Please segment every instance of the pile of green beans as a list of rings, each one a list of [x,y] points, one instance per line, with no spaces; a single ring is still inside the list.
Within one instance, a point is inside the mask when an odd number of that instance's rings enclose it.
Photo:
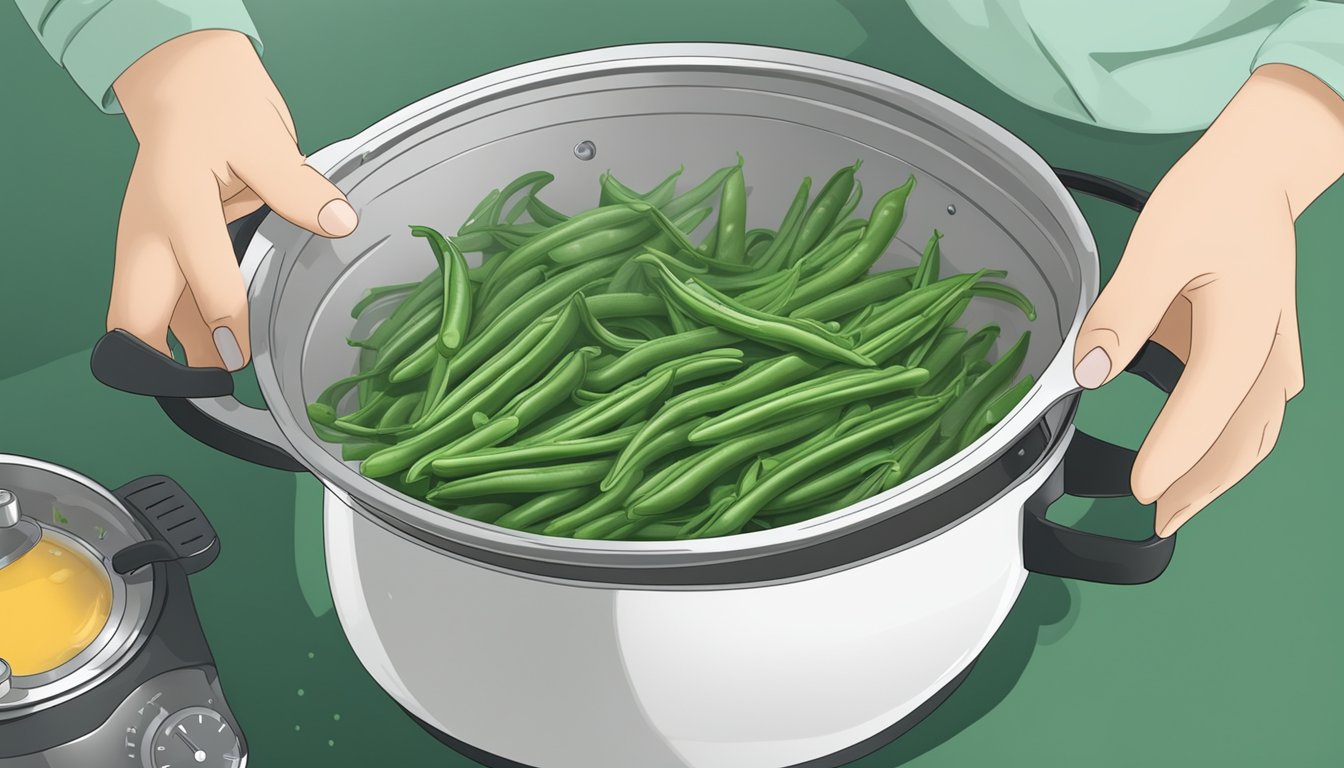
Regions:
[[[934,231],[916,264],[877,273],[873,267],[897,238],[915,177],[877,198],[867,218],[854,218],[862,193],[858,163],[838,170],[812,198],[812,180],[804,179],[777,228],[748,228],[744,165],[738,160],[679,194],[680,169],[643,194],[602,173],[597,207],[568,216],[539,197],[554,176],[537,170],[487,194],[452,238],[418,225],[410,233],[427,241],[438,267],[420,282],[374,288],[351,311],[356,319],[378,307],[387,314],[366,338],[349,340],[360,351],[360,370],[323,391],[307,409],[317,437],[340,445],[344,460],[401,493],[472,520],[544,535],[589,539],[668,540],[721,536],[790,525],[840,509],[890,489],[946,460],[985,434],[1024,398],[1034,381],[1020,374],[1030,333],[991,360],[1001,329],[993,324],[970,333],[956,324],[972,300],[1007,301],[1035,320],[1032,302],[990,270],[941,277],[941,233]]]

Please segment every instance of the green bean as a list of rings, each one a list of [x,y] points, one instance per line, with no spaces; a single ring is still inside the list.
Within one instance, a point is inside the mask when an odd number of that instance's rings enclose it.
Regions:
[[[847,492],[842,495],[835,503],[835,508],[823,513],[845,509],[864,500],[872,498],[885,490],[886,480],[893,472],[893,468],[889,466],[880,466],[873,469]]]
[[[850,197],[853,188],[855,174],[861,165],[861,161],[838,171],[830,177],[805,215],[797,239],[793,245],[790,258],[787,263],[791,266],[818,243],[832,227],[840,210],[844,208]]]
[[[915,289],[888,302],[879,308],[870,321],[869,326],[874,327],[888,328],[928,310],[951,293],[969,291],[968,286],[972,286],[985,277],[998,274],[989,270],[981,270],[975,273],[956,275],[919,289]]]
[[[942,237],[941,233],[935,229],[926,246],[919,263],[918,270],[913,281],[914,288],[922,288],[938,281],[940,270],[940,249],[939,242]]]
[[[650,239],[657,226],[650,221],[639,220],[617,227],[607,228],[584,235],[557,247],[549,252],[549,258],[552,263],[564,266],[569,266],[603,256],[625,251]]]
[[[481,522],[493,523],[512,509],[511,505],[504,503],[493,502],[495,503],[483,503],[459,506],[450,510],[454,515]]]
[[[735,335],[713,327],[706,327],[655,339],[644,342],[616,360],[612,365],[589,373],[584,383],[587,388],[603,391],[610,390],[649,371],[653,367],[663,363],[734,343],[740,338]]]
[[[618,512],[622,518],[627,517],[622,506],[629,493],[638,481],[638,475],[629,475],[622,480],[620,484],[604,490],[595,497],[577,508],[554,519],[542,530],[544,534],[554,536],[572,535],[576,531],[594,521]]]
[[[593,340],[614,351],[628,352],[644,344],[643,340],[621,336],[606,328],[603,324],[592,312],[586,300],[579,305],[581,323]]]
[[[846,222],[837,228],[835,234],[827,237],[811,251],[800,258],[794,265],[810,276],[824,270],[828,264],[849,251],[860,242],[868,223],[865,219],[859,219]]]
[[[545,270],[539,266],[524,271],[506,284],[501,286],[488,301],[480,301],[472,320],[472,335],[478,334],[482,329],[487,327],[503,312],[545,280]]]
[[[627,420],[646,410],[669,390],[673,376],[669,370],[654,376],[649,376],[631,383],[604,398],[563,417],[555,423],[543,429],[538,433],[520,441],[519,445],[533,445],[544,442],[585,437],[600,433],[623,424]]]
[[[630,522],[626,517],[624,511],[617,510],[586,524],[574,531],[573,537],[579,539],[603,539],[629,526]]]
[[[1009,286],[1000,283],[980,282],[972,287],[970,292],[972,296],[983,297],[1012,304],[1022,311],[1029,321],[1036,321],[1037,311],[1033,303],[1021,292]]]
[[[844,206],[835,217],[835,223],[823,239],[831,237],[849,220],[861,201],[863,192],[863,185],[856,176],[853,181],[853,188]]]
[[[1005,388],[1024,360],[1031,333],[1026,331],[1016,343],[995,362],[987,372],[976,379],[959,399],[948,407],[947,412],[943,414],[939,433],[944,437],[953,437],[958,435],[968,419],[982,404],[994,398]]]
[[[644,317],[632,317],[628,318],[618,318],[606,324],[617,329],[629,330],[642,335],[645,342],[671,334],[671,328],[660,328],[652,319]]]
[[[536,497],[495,520],[494,524],[502,527],[520,530],[545,522],[583,503],[595,495],[595,490],[590,486],[560,489]]]
[[[502,470],[481,475],[454,480],[438,485],[428,495],[427,499],[433,502],[487,496],[504,493],[537,493],[576,488],[590,485],[602,477],[610,467],[611,459],[599,459],[590,461],[550,466]]]
[[[463,346],[451,360],[446,381],[450,384],[458,381],[507,344],[530,322],[566,301],[576,292],[585,289],[615,267],[621,255],[601,258],[570,269],[548,280],[507,309],[489,326]]]
[[[406,471],[404,479],[410,482],[414,482],[430,476],[429,468],[432,462],[458,455],[466,455],[482,449],[493,447],[513,437],[520,430],[520,418],[512,415],[502,415],[494,419],[481,412],[472,413],[473,429],[439,449],[421,458]]]
[[[737,296],[736,299],[742,306],[757,310],[763,313],[774,315],[790,300],[799,285],[802,271],[796,265],[779,273],[769,282],[753,290]]]
[[[635,489],[626,505],[627,512],[633,516],[655,516],[671,511],[688,502],[709,485],[739,464],[766,450],[801,438],[822,428],[836,418],[838,411],[816,413],[784,424],[772,426],[722,443],[678,462],[680,469],[661,487]]]
[[[1018,341],[969,386],[964,394],[950,406],[942,418],[939,434],[945,438],[961,438],[972,416],[988,402],[993,400],[1006,389],[1024,360],[1031,333],[1026,331]]]
[[[929,375],[925,369],[894,366],[877,370],[841,371],[809,380],[800,385],[785,388],[735,407],[709,420],[688,437],[693,444],[712,443],[728,439],[765,425],[806,415],[834,407],[906,389],[912,389],[928,381]]]
[[[734,504],[738,497],[729,493],[717,499],[712,499],[710,503],[702,512],[683,524],[679,530],[677,538],[682,539],[695,537],[699,536],[703,528],[719,517],[723,512]]]
[[[905,204],[916,182],[912,175],[905,184],[883,195],[875,204],[869,224],[865,227],[857,244],[842,256],[830,262],[828,268],[802,284],[790,302],[790,309],[802,306],[842,288],[867,273],[890,245],[903,220]]]
[[[644,292],[647,288],[647,283],[643,266],[633,261],[627,261],[617,269],[612,281],[610,290],[617,292]]]
[[[368,477],[382,477],[407,469],[429,452],[460,436],[470,427],[471,415],[477,412],[489,412],[500,406],[518,391],[540,376],[563,352],[564,345],[572,338],[578,324],[572,302],[561,312],[560,316],[547,330],[544,337],[533,347],[526,349],[515,364],[503,371],[457,409],[438,409],[430,415],[438,419],[430,426],[367,459],[360,469]]]
[[[373,304],[384,297],[401,293],[409,293],[420,285],[420,282],[415,282],[369,288],[361,299],[351,310],[351,317],[357,319]]]
[[[739,305],[721,294],[715,295],[691,291],[678,281],[660,260],[648,256],[646,261],[656,266],[662,291],[669,301],[698,320],[746,338],[790,351],[802,351],[836,361],[871,367],[874,361],[861,354],[842,346],[842,337],[834,336],[828,338],[794,320],[772,316]],[[642,255],[637,260],[646,258]]]
[[[952,327],[944,329],[935,336],[930,335],[934,342],[923,354],[918,361],[911,360],[907,361],[906,365],[916,365],[929,371],[931,379],[941,373],[961,352],[967,339],[967,332],[961,328]]]
[[[730,173],[724,183],[721,193],[718,222],[716,228],[717,236],[714,251],[715,257],[732,264],[741,264],[745,262],[746,245],[745,241],[746,219],[746,193],[742,168],[739,166]]]
[[[638,429],[637,425],[603,435],[531,446],[506,445],[477,451],[470,454],[460,454],[434,460],[431,464],[431,472],[439,478],[452,478],[523,466],[544,464],[548,462],[577,459],[603,455],[618,450],[628,443]]]
[[[715,376],[741,368],[744,355],[741,350],[734,348],[721,348],[706,351],[680,359],[667,362],[654,367],[649,371],[649,375],[657,375],[668,370],[672,371],[672,386],[676,387],[705,378]],[[607,396],[608,392],[583,389],[575,391],[575,400],[586,403],[595,401]]]
[[[648,316],[661,316],[664,312],[664,304],[658,297],[636,293],[624,293],[612,292],[594,296],[588,296],[586,300],[589,311],[598,319],[622,318]]]
[[[443,398],[432,402],[432,406],[412,425],[411,432],[419,432],[440,421],[461,407],[482,390],[490,385],[521,360],[550,333],[558,320],[570,321],[563,312],[554,317],[549,316],[536,320],[502,353],[490,359],[457,384],[449,394],[441,390],[429,390],[427,394]],[[577,318],[575,318],[575,330],[577,330]]]
[[[675,335],[687,333],[698,327],[682,312],[675,306],[669,304],[667,308],[667,318],[672,329]]]
[[[706,180],[674,199],[661,209],[670,218],[675,218],[691,209],[699,206],[719,190],[727,178],[734,170],[743,167],[743,158],[739,153],[737,164],[725,167],[712,174]]]
[[[362,441],[358,442],[353,442],[342,445],[342,461],[355,462],[361,461],[384,447],[387,444],[371,441]]]
[[[760,258],[758,264],[760,271],[770,275],[784,266],[796,241],[801,224],[807,208],[812,181],[810,177],[805,177],[799,187],[781,223],[777,235]]]
[[[751,366],[729,380],[690,390],[669,400],[646,424],[619,456],[611,474],[602,481],[601,489],[605,491],[615,486],[620,479],[655,459],[650,457],[650,444],[677,430],[684,429],[688,421],[696,417],[736,405],[797,381],[821,368],[821,364],[796,355],[788,355]]]
[[[532,220],[549,228],[565,222],[569,217],[548,206],[535,195],[528,195],[527,211]]]
[[[459,231],[458,235],[466,235],[485,227],[492,227],[499,224],[500,217],[509,200],[517,193],[530,187],[532,195],[555,179],[548,171],[533,171],[518,176],[496,194],[487,197],[489,204],[470,218]]]
[[[500,265],[487,280],[483,289],[488,292],[500,283],[510,280],[529,268],[543,264],[552,250],[586,235],[627,224],[646,217],[651,209],[647,204],[622,204],[596,208],[570,218],[563,223],[550,228],[543,234],[528,240],[526,244],[499,260]]]
[[[458,234],[461,235],[469,231],[475,226],[481,223],[482,218],[485,217],[495,204],[501,194],[501,189],[494,189],[483,198],[468,216],[465,221],[459,229]]]
[[[1033,376],[1027,375],[1016,384],[992,400],[982,411],[983,419],[988,426],[993,426],[1004,418],[1023,400],[1034,385],[1035,381]]]
[[[999,337],[1001,330],[999,326],[991,323],[985,326],[967,338],[960,354],[969,364],[983,360],[992,348]]]
[[[500,411],[500,415],[512,415],[517,417],[524,428],[530,425],[568,399],[572,393],[584,380],[590,360],[601,352],[597,347],[583,347],[569,353],[549,372],[536,383],[516,396]]]
[[[412,392],[407,394],[397,397],[380,419],[377,425],[379,429],[387,429],[401,426],[407,422],[410,414],[424,399],[424,392]]]
[[[660,207],[670,202],[675,194],[675,183],[684,170],[683,166],[658,184],[648,193],[641,195],[622,183],[613,176],[609,170],[603,173],[599,178],[601,193],[598,205],[632,202],[643,202]]]
[[[885,272],[864,278],[853,284],[794,309],[788,314],[796,318],[808,318],[819,321],[834,320],[855,309],[879,301],[894,298],[909,290],[915,267]]]
[[[412,226],[412,235],[427,238],[443,276],[443,292],[441,318],[436,347],[439,354],[450,358],[462,343],[466,335],[471,315],[471,291],[465,258],[460,250],[436,231],[427,227]]]
[[[769,478],[765,478],[750,491],[739,498],[719,515],[704,531],[705,536],[726,535],[737,531],[766,504],[797,482],[811,475],[848,454],[899,433],[941,408],[945,398],[911,398],[898,402],[894,408],[875,410],[873,423],[857,429],[810,454],[802,456],[775,471]]]
[[[864,454],[855,459],[843,461],[819,474],[814,478],[782,493],[761,510],[761,514],[775,514],[822,502],[826,497],[844,492],[855,485],[865,475],[878,466],[892,466],[895,462],[892,450],[878,449]],[[744,493],[751,489],[739,486]]]

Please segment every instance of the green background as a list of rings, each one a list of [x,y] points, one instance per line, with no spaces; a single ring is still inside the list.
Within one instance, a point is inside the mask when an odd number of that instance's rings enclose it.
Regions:
[[[966,684],[947,704],[900,741],[852,765],[865,767],[922,766],[1338,765],[1341,759],[1340,579],[1334,561],[1344,528],[1337,495],[1340,366],[1333,298],[1344,270],[1338,257],[1344,194],[1337,187],[1299,220],[1299,302],[1308,387],[1290,406],[1279,446],[1263,465],[1183,530],[1174,563],[1159,581],[1141,587],[1110,587],[1032,576],[1017,606]],[[136,145],[122,118],[100,115],[44,53],[11,4],[0,2],[0,60],[5,115],[0,124],[7,155],[0,208],[6,239],[0,271],[0,451],[34,456],[76,468],[111,487],[148,472],[170,474],[196,496],[221,533],[225,552],[212,568],[193,578],[194,592],[230,701],[251,743],[253,766],[470,765],[410,724],[364,672],[345,643],[327,595],[321,558],[320,491],[312,479],[259,468],[214,453],[177,432],[152,402],[103,389],[88,373],[88,349],[100,334],[110,280],[116,216]],[[1033,111],[1005,96],[939,46],[898,0],[684,0],[676,4],[609,0],[478,2],[285,0],[251,5],[267,49],[266,64],[291,107],[305,152],[352,134],[402,105],[487,71],[549,55],[620,43],[682,40],[762,43],[845,57],[913,79],[969,106],[1009,128],[1055,165],[1092,171],[1151,188],[1195,136],[1139,137],[1094,130]],[[1142,382],[1122,380],[1084,398],[1080,426],[1120,443],[1137,446],[1162,400]],[[1151,530],[1151,509],[1115,501],[1061,503],[1058,517],[1092,529],[1141,535]],[[1122,249],[1133,216],[1084,199],[1109,275]]]

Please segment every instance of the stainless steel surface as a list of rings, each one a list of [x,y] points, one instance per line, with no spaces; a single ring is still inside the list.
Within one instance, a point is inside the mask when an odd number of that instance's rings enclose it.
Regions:
[[[40,532],[88,555],[106,570],[112,585],[113,599],[109,619],[93,642],[66,664],[42,674],[12,677],[9,691],[0,695],[0,723],[64,702],[88,690],[122,667],[146,639],[141,631],[149,615],[153,593],[152,573],[150,568],[123,578],[115,574],[110,567],[111,556],[124,547],[147,537],[112,494],[88,478],[62,467],[22,456],[0,455],[0,484],[22,498],[26,509],[60,510],[64,524],[40,524]]]
[[[1072,388],[1070,342],[1099,285],[1096,248],[1076,204],[1040,158],[1002,127],[928,89],[871,68],[822,56],[752,46],[663,44],[612,48],[555,58],[494,73],[416,103],[312,159],[346,192],[361,215],[360,231],[340,241],[314,237],[273,216],[264,223],[243,264],[249,274],[256,370],[260,387],[286,445],[325,482],[350,494],[363,509],[411,525],[430,543],[438,537],[519,556],[583,565],[661,567],[728,561],[802,548],[904,510],[982,467],[1043,418],[1055,433],[1063,428],[1068,406],[1059,399]],[[1001,267],[1040,310],[1025,368],[1041,381],[1018,408],[983,439],[933,470],[891,491],[814,521],[782,529],[690,542],[587,542],[514,532],[456,518],[365,478],[339,457],[339,448],[316,439],[304,409],[324,386],[354,370],[357,352],[343,342],[352,333],[349,309],[370,286],[418,279],[435,267],[430,254],[405,231],[414,222],[453,230],[485,192],[518,173],[545,167],[557,176],[545,192],[549,203],[570,211],[595,204],[597,172],[608,167],[629,184],[649,186],[683,163],[689,180],[732,162],[738,149],[746,156],[752,227],[773,223],[783,212],[801,176],[823,177],[860,158],[867,187],[894,186],[913,173],[918,181],[898,241],[876,268],[911,264],[934,226],[944,232],[942,255],[948,271]],[[968,326],[994,321],[1003,327],[1000,353],[1027,325],[1014,308],[977,301],[963,318]],[[601,147],[602,168],[576,158],[574,148],[584,140]],[[241,413],[233,400],[220,399],[215,411]]]
[[[11,673],[8,664],[0,657],[0,698],[9,692],[11,685]]]

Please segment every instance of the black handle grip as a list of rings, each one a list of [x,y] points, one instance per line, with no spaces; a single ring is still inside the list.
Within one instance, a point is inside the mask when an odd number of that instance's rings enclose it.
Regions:
[[[1076,431],[1057,472],[1026,505],[1023,526],[1023,552],[1025,567],[1032,572],[1108,584],[1140,584],[1152,581],[1163,573],[1174,555],[1175,537],[1162,538],[1155,535],[1140,541],[1101,535],[1073,529],[1045,519],[1049,505],[1065,494],[1089,499],[1130,496],[1130,478],[1136,452]],[[1149,196],[1143,190],[1109,179],[1070,170],[1055,169],[1066,187],[1139,211]],[[1175,388],[1184,366],[1172,353],[1150,340],[1125,370],[1141,377],[1168,394]]]
[[[161,408],[177,427],[196,440],[221,452],[262,466],[295,472],[307,470],[284,449],[221,423],[202,412],[190,399],[224,397],[234,394],[233,374],[223,369],[190,367],[164,355],[124,330],[114,329],[103,336],[93,348],[90,363],[92,373],[97,380],[109,387],[133,394],[155,397]],[[228,232],[237,261],[241,263],[252,238],[271,210],[263,205],[256,211],[228,225]]]
[[[120,574],[127,574],[147,565],[163,562],[178,561],[189,575],[207,567],[217,558],[220,548],[217,534],[200,508],[179,484],[167,477],[155,475],[143,477],[126,484],[113,492],[140,523],[151,532],[152,538],[126,547],[116,553],[112,560],[113,569]]]

